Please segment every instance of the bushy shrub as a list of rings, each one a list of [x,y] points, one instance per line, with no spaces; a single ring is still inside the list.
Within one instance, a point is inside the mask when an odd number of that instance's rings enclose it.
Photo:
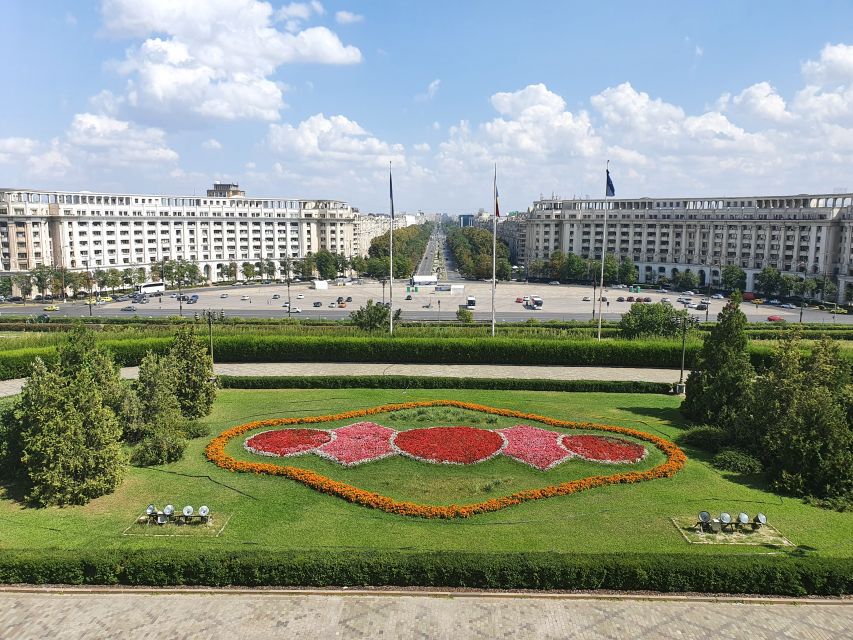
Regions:
[[[201,438],[210,435],[210,426],[197,421],[189,420],[183,425],[182,432],[185,437],[189,439]]]
[[[151,466],[164,464],[180,460],[184,453],[187,443],[186,439],[175,429],[163,429],[148,434],[134,447],[131,458],[131,463],[136,466]]]
[[[718,469],[726,471],[730,471],[742,474],[754,474],[763,472],[763,465],[758,459],[747,453],[734,449],[724,449],[715,455],[712,461],[713,466]]]
[[[678,444],[686,446],[693,447],[712,453],[716,453],[729,443],[729,437],[727,433],[723,428],[707,425],[692,428],[678,435],[675,440]]]
[[[473,313],[468,309],[463,308],[459,308],[456,313],[456,317],[458,321],[463,323],[468,324],[472,323],[474,318]]]

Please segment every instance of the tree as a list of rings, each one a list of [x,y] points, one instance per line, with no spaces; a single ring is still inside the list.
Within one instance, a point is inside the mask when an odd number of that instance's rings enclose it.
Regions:
[[[466,324],[471,324],[473,321],[473,312],[461,306],[456,313],[456,317],[459,322]]]
[[[93,281],[97,284],[99,292],[106,288],[107,278],[107,274],[105,270],[101,269],[96,269],[93,274]]]
[[[334,279],[337,275],[337,259],[328,250],[322,249],[315,254],[316,268],[321,279],[328,280]]]
[[[733,264],[727,264],[722,267],[721,274],[721,283],[724,289],[730,291],[738,290],[743,292],[746,288],[746,273],[740,266]]]
[[[579,281],[584,279],[587,273],[588,269],[587,261],[574,253],[567,254],[562,275],[563,279],[571,281]]]
[[[86,290],[86,276],[83,272],[69,271],[66,276],[66,286],[71,289],[72,293],[76,297],[79,292]]]
[[[123,277],[120,271],[116,268],[111,268],[107,270],[105,283],[108,288],[114,293],[116,288],[120,288],[123,283]]]
[[[676,310],[671,305],[664,303],[655,303],[653,304],[634,304],[622,317],[619,324],[621,336],[629,339],[654,336],[667,337],[674,337],[680,334],[680,322],[690,317],[685,310]]]
[[[343,276],[349,266],[349,262],[345,255],[341,253],[335,255],[337,271],[339,275]]]
[[[41,295],[45,294],[53,279],[54,274],[54,270],[50,267],[46,265],[39,265],[33,269],[30,273],[33,283]]]
[[[1,295],[7,298],[12,295],[12,277],[2,277],[0,280],[0,295]]]
[[[796,290],[798,282],[796,277],[789,275],[782,275],[780,279],[778,292],[781,298],[786,298]]]
[[[312,279],[314,276],[315,267],[316,263],[315,258],[310,252],[304,257],[303,257],[299,265],[299,270],[300,276],[304,279]]]
[[[604,281],[605,285],[615,284],[619,282],[619,262],[614,254],[606,254],[604,261]]]
[[[276,279],[277,274],[278,270],[275,261],[272,259],[265,259],[261,264],[261,276],[271,280]]]
[[[209,415],[215,397],[216,389],[213,373],[213,362],[205,344],[196,338],[193,325],[179,327],[169,353],[178,362],[178,373],[175,391],[183,415],[191,419]]]
[[[20,434],[20,465],[27,480],[26,498],[38,506],[73,504],[83,504],[96,497],[112,492],[120,483],[124,473],[126,460],[119,441],[121,430],[115,415],[103,402],[100,391],[87,369],[81,369],[69,378],[62,376],[56,368],[48,369],[38,357],[32,367],[31,375],[24,387],[13,414]]]
[[[559,280],[563,275],[567,263],[567,259],[564,253],[559,250],[555,250],[551,255],[549,261],[549,277],[555,280]]]
[[[244,262],[241,266],[243,276],[245,280],[251,280],[255,278],[256,272],[256,268],[254,264],[250,262]]]
[[[375,331],[389,327],[389,309],[385,306],[379,303],[375,303],[370,298],[364,306],[350,313],[351,322],[364,331]]]
[[[763,268],[761,272],[755,277],[755,288],[760,294],[766,297],[770,297],[778,291],[781,283],[781,273],[774,267],[768,266]]]
[[[399,257],[395,257],[394,264],[394,274],[395,278],[409,278],[413,273],[414,267],[410,259],[404,255]],[[489,268],[489,274],[491,274],[491,265]]]
[[[294,266],[292,258],[288,255],[279,260],[280,273],[284,280],[289,283],[293,275]]]
[[[681,406],[683,412],[697,422],[712,424],[725,429],[733,438],[737,439],[743,427],[749,424],[752,407],[754,372],[748,352],[748,341],[745,331],[747,324],[746,317],[739,308],[741,298],[736,292],[718,315],[717,322],[704,342],[693,369],[687,379],[685,400]]]
[[[689,269],[677,274],[677,279],[673,279],[677,283],[677,287],[684,291],[685,290],[692,290],[697,288],[699,283],[698,276],[694,272]]]
[[[637,282],[639,275],[637,267],[633,262],[630,257],[626,257],[619,263],[618,272],[618,281],[622,284],[631,285]]]
[[[808,359],[803,357],[799,337],[794,333],[781,339],[774,351],[771,367],[756,388],[756,402],[763,408],[755,417],[755,432],[747,445],[766,462],[777,488],[796,495],[809,495],[821,498],[853,497],[853,432],[850,421],[851,379],[849,367],[841,357],[838,345],[824,336]]]
[[[148,466],[176,461],[182,457],[186,444],[185,434],[188,422],[181,412],[181,407],[175,391],[178,385],[179,369],[177,360],[172,355],[160,355],[148,352],[140,364],[138,379],[133,386],[139,405],[139,414],[140,418],[136,435],[140,441],[132,454],[132,462],[138,466]]]
[[[16,287],[17,286],[20,291],[22,296],[26,298],[32,293],[33,285],[32,275],[28,273],[20,273],[12,276],[12,281]]]
[[[353,256],[350,261],[350,266],[353,271],[359,276],[363,275],[367,269],[367,260],[362,256]]]
[[[232,260],[224,269],[223,272],[225,276],[229,281],[234,282],[237,280],[238,272],[238,264]]]

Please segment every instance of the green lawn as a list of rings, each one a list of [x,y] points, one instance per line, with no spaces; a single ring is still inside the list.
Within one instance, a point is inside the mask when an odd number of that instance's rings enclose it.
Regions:
[[[154,469],[132,469],[117,492],[82,507],[30,509],[4,495],[0,499],[0,548],[144,548],[389,549],[412,550],[472,549],[488,551],[547,550],[587,552],[766,553],[780,550],[753,546],[689,545],[671,523],[670,517],[693,517],[699,510],[764,512],[781,534],[805,550],[832,557],[853,557],[853,515],[821,510],[714,471],[700,453],[688,450],[689,463],[675,478],[595,489],[578,494],[541,500],[464,520],[420,520],[353,505],[283,478],[229,473],[205,461],[203,450],[208,438],[192,441],[182,462]],[[325,414],[395,402],[451,399],[525,411],[567,420],[587,420],[630,427],[668,438],[683,429],[675,398],[659,395],[529,392],[355,390],[221,390],[209,422],[212,434],[252,420]],[[610,473],[621,470],[572,460],[544,473],[501,457],[470,467],[449,467],[393,458],[347,469],[308,454],[287,460],[289,464],[319,471],[339,480],[399,498],[438,504],[486,500],[522,488],[540,486],[592,473]],[[159,537],[121,534],[149,504],[210,505],[219,525],[230,518],[220,536]],[[417,413],[396,421],[386,414],[369,419],[399,429],[466,419],[462,412],[418,420]],[[485,427],[508,426],[519,421],[499,418],[495,424],[482,414],[467,415],[469,424]],[[228,444],[228,452],[245,460],[254,457],[241,448],[243,436]],[[656,465],[664,457],[656,450],[638,468]],[[273,458],[253,458],[270,463]]]

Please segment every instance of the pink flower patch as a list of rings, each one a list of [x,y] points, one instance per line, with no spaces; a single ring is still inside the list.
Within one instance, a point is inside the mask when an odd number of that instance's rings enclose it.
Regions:
[[[251,452],[262,455],[277,457],[287,457],[309,452],[324,444],[333,440],[334,435],[327,430],[307,429],[282,429],[263,432],[249,438],[244,442],[244,447]]]
[[[335,429],[336,438],[317,449],[315,453],[345,466],[352,466],[387,457],[395,453],[391,445],[391,438],[395,431],[372,422],[361,422]]]
[[[507,444],[502,453],[512,458],[541,470],[547,470],[562,462],[573,455],[560,444],[561,434],[551,431],[526,425],[517,425],[499,431],[507,440]]]
[[[641,445],[618,438],[593,435],[565,435],[562,439],[562,445],[572,453],[580,457],[591,461],[609,463],[633,463],[638,462],[646,456],[646,449]]]

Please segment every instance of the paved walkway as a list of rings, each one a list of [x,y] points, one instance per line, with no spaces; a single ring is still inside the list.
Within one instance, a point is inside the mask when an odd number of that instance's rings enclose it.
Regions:
[[[428,595],[337,594],[203,593],[78,593],[71,592],[34,593],[0,592],[0,636],[5,640],[84,640],[108,638],[147,639],[341,638],[346,639],[407,638],[462,640],[469,638],[500,639],[645,639],[734,637],[752,640],[779,639],[802,639],[841,640],[853,638],[853,604],[770,604],[681,600],[597,599],[550,597],[532,598],[476,594],[432,596]]]
[[[228,363],[215,365],[215,373],[220,375],[267,376],[315,376],[392,375],[535,379],[643,381],[676,383],[679,378],[679,370],[643,368],[607,367],[577,367],[490,365],[443,365],[362,363]],[[0,398],[19,393],[24,381],[23,379],[0,381]],[[125,367],[121,373],[124,378],[132,379],[138,375],[138,367]]]

